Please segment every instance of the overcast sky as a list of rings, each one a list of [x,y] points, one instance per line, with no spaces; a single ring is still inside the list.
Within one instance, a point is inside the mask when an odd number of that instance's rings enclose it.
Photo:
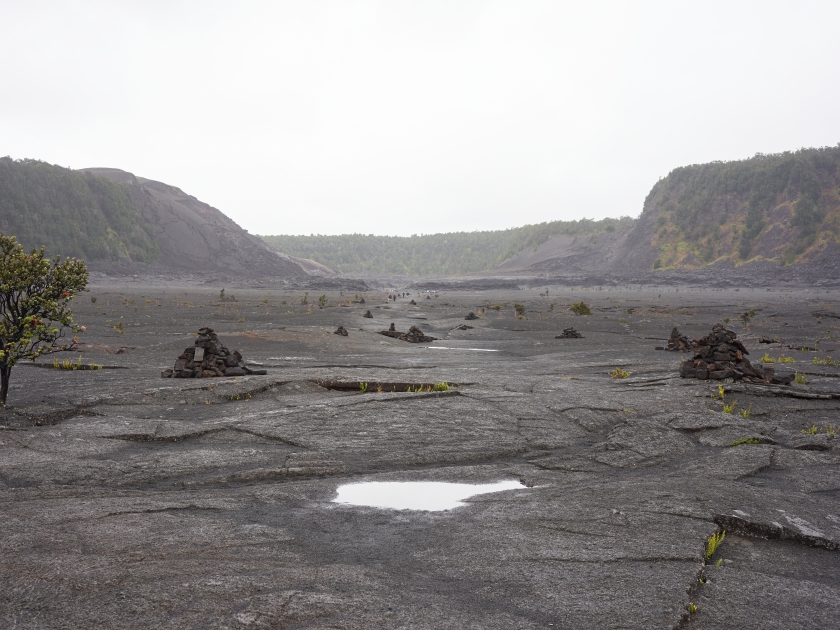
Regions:
[[[650,186],[676,166],[840,143],[840,1],[742,2],[543,2],[517,1],[249,2],[118,2],[7,0],[0,3],[0,155],[35,158],[70,167],[109,166],[172,184],[220,209],[254,234],[360,233],[393,235],[504,228],[551,220],[638,215]]]

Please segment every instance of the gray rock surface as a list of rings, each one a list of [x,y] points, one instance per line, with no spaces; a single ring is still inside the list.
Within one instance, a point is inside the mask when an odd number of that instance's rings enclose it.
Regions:
[[[840,454],[836,434],[838,369],[812,365],[813,353],[784,349],[808,375],[808,385],[729,387],[722,402],[716,384],[678,378],[679,355],[654,350],[675,326],[693,338],[747,306],[768,306],[738,336],[753,351],[762,335],[777,336],[792,348],[812,345],[820,337],[820,356],[839,356],[837,336],[810,316],[810,310],[839,303],[834,294],[639,290],[589,292],[552,287],[550,299],[535,290],[444,294],[418,308],[368,293],[367,304],[309,310],[293,292],[236,288],[238,303],[218,303],[216,289],[98,286],[76,304],[76,320],[88,326],[82,360],[126,369],[67,371],[17,366],[13,373],[8,407],[0,416],[0,627],[35,628],[611,628],[833,628],[840,617]],[[482,483],[518,478],[527,488],[473,496],[462,507],[440,512],[380,509],[333,503],[338,485],[366,481],[444,481]],[[161,381],[159,374],[205,324],[267,375]],[[435,342],[410,344],[378,334],[384,323],[360,316],[379,305],[401,331],[420,318]],[[335,383],[450,383],[450,390],[415,393],[325,388]],[[482,304],[515,301],[526,305],[525,321],[508,311],[481,311]],[[723,528],[728,534],[709,562],[705,557],[706,540]],[[595,314],[580,318],[559,307],[585,299]],[[572,343],[554,339],[554,333],[573,324],[586,336]],[[483,313],[462,331],[464,311]],[[630,374],[623,380],[608,375],[618,364]],[[112,320],[122,317],[126,334],[115,332]],[[348,337],[332,334],[338,325],[353,330]]]

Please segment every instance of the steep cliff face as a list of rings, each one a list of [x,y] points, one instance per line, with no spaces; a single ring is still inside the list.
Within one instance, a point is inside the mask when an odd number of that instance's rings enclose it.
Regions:
[[[187,272],[257,276],[304,277],[309,274],[292,258],[275,252],[260,239],[248,233],[220,211],[173,186],[140,177],[118,169],[104,168],[90,168],[83,171],[124,184],[128,188],[133,202],[152,229],[159,251],[156,263],[158,267]]]
[[[515,268],[543,272],[578,271],[604,273],[635,273],[662,270],[702,270],[707,268],[738,267],[747,264],[769,267],[807,267],[811,274],[832,273],[840,261],[840,151],[839,147],[809,149],[773,155],[759,155],[747,160],[680,167],[655,184],[645,201],[643,212],[629,229],[584,240],[556,237],[528,255],[521,253],[502,264],[497,272]]]

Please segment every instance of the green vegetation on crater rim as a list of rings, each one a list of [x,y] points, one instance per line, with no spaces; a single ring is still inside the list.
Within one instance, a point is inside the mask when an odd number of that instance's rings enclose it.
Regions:
[[[30,159],[18,160],[4,157],[0,159],[0,232],[15,235],[26,250],[45,245],[47,252],[92,260],[127,259],[137,262],[151,263],[157,259],[159,250],[151,227],[133,201],[128,187],[103,177]]]
[[[833,147],[802,150],[769,155],[758,154],[751,159],[680,167],[655,184],[645,201],[642,218],[653,223],[653,234],[650,243],[658,255],[653,268],[696,267],[727,259],[735,263],[765,259],[787,264],[812,260],[840,239],[840,145]]]
[[[629,217],[597,220],[583,219],[576,221],[554,221],[497,231],[461,232],[403,237],[354,234],[332,236],[324,235],[297,236],[279,235],[260,237],[273,249],[292,256],[311,259],[343,273],[402,273],[411,275],[458,274],[489,270],[522,251],[528,249],[535,249],[555,236],[588,236],[629,228],[635,221]]]

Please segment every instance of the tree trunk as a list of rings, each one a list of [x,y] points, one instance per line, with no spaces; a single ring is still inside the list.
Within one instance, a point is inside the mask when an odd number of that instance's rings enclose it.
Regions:
[[[11,366],[5,365],[0,365],[0,404],[5,408],[8,392],[11,369]]]

